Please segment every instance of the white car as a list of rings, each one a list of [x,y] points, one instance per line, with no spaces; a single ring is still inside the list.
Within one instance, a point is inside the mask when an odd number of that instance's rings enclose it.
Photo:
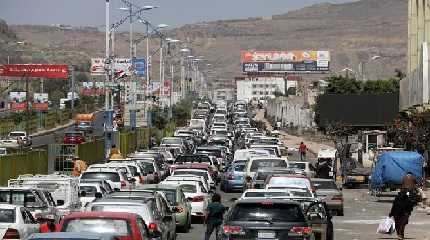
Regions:
[[[266,180],[266,189],[277,189],[294,188],[305,189],[309,189],[309,191],[314,192],[315,190],[312,185],[310,179],[305,176],[301,175],[278,175],[280,176],[275,175],[270,177],[270,178]]]
[[[286,188],[284,189],[247,189],[242,195],[240,199],[276,199],[305,198],[314,198],[314,195],[306,188],[302,189],[298,188],[292,188],[290,189]]]
[[[209,196],[207,191],[197,181],[164,181],[160,183],[162,184],[173,185],[180,185],[183,192],[185,196],[191,203],[191,215],[197,217],[201,217],[202,219],[205,215],[206,210],[209,202]]]
[[[237,161],[244,160],[248,161],[250,158],[261,157],[269,157],[271,156],[269,151],[267,150],[248,149],[239,149],[235,151],[234,158],[233,162]]]
[[[80,199],[82,206],[83,209],[90,203],[97,199],[97,195],[101,194],[100,195],[101,199],[102,198],[108,195],[107,191],[98,183],[94,182],[84,182],[79,184],[79,193]]]
[[[12,147],[12,148],[21,146],[30,146],[32,143],[31,137],[24,131],[13,131],[8,134],[7,139],[1,140],[0,145],[2,145],[2,147]]]
[[[37,221],[33,217],[29,210],[24,207],[15,205],[4,204],[0,204],[0,239],[27,239],[31,234],[39,232],[39,225]]]
[[[281,168],[288,168],[289,164],[287,160],[282,158],[268,157],[258,157],[256,158],[252,158],[248,161],[246,166],[245,169],[245,175],[250,177],[253,178],[259,168],[265,168],[269,167],[274,168],[272,167]]]
[[[80,179],[93,179],[106,180],[111,186],[111,188],[118,191],[122,189],[126,189],[129,185],[124,172],[113,169],[107,168],[98,168],[94,169],[88,169],[84,172],[81,174]]]
[[[179,175],[175,176],[170,176],[165,179],[165,181],[194,181],[199,182],[199,186],[200,185],[208,192],[210,191],[210,187],[208,183],[205,179],[205,178],[201,176],[191,175]]]
[[[177,169],[170,175],[175,176],[181,175],[179,176],[186,175],[194,175],[204,177],[204,178],[209,184],[211,188],[215,188],[216,187],[216,183],[215,182],[212,178],[209,172],[201,169]]]
[[[310,178],[314,178],[316,173],[316,170],[313,165],[309,162],[289,162],[289,168],[293,169],[298,174],[303,174]]]

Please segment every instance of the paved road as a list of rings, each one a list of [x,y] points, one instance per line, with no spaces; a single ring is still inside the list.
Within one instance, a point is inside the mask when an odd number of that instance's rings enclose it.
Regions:
[[[37,146],[56,143],[55,142],[57,137],[60,139],[64,138],[63,137],[65,132],[74,130],[74,126],[72,126],[65,129],[63,129],[56,131],[56,132],[41,136],[33,138],[33,146]],[[103,121],[104,123],[103,113],[101,112],[96,114],[95,126],[95,130],[94,135],[99,136],[103,135]]]
[[[383,239],[396,239],[395,235],[389,236],[385,236],[375,233],[380,220],[386,216],[390,210],[391,206],[391,202],[375,202],[370,199],[367,193],[367,189],[344,189],[344,201],[345,216],[341,217],[334,217],[335,240],[360,240]],[[416,209],[413,214],[406,228],[406,233],[407,239],[426,240],[430,240],[430,215],[420,209]],[[188,233],[179,233],[177,240],[204,239],[205,226],[201,224],[193,224],[193,229]],[[227,200],[234,198],[240,197],[240,193],[225,193],[221,192],[223,197],[223,203],[229,207],[232,203]]]

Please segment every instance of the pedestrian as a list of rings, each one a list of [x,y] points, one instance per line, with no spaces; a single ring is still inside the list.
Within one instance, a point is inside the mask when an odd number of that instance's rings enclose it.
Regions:
[[[306,159],[306,154],[307,150],[308,150],[306,145],[303,143],[305,142],[301,142],[300,146],[299,147],[300,157],[301,161],[305,161]]]
[[[86,171],[88,166],[87,167],[87,163],[79,158],[80,157],[74,157],[73,162],[73,167],[72,176],[77,177],[79,177],[80,176],[82,172]]]
[[[223,216],[226,209],[226,207],[222,204],[221,203],[221,196],[217,193],[215,193],[212,197],[212,202],[208,204],[206,213],[205,218],[205,222],[207,226],[207,227],[205,235],[205,240],[209,240],[214,230],[215,230],[216,240],[220,240],[220,238],[219,234],[221,225],[223,221]]]
[[[394,218],[396,231],[398,240],[399,239],[404,239],[405,233],[405,228],[408,223],[409,217],[411,214],[413,210],[414,205],[409,196],[407,191],[401,190],[395,198],[389,216]]]
[[[121,153],[120,149],[117,148],[116,145],[112,145],[111,149],[110,158],[110,159],[115,160],[123,159],[124,158]]]
[[[243,191],[246,191],[248,189],[252,189],[252,178],[249,176],[248,175],[245,179],[245,183],[243,189],[244,187]]]

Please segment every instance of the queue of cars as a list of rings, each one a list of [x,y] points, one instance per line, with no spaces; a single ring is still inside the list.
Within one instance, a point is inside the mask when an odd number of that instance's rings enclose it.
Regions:
[[[60,233],[32,234],[38,232],[37,223],[50,221],[56,223],[55,230],[72,239],[150,239],[175,240],[178,232],[189,232],[194,221],[204,221],[207,207],[218,187],[225,192],[244,192],[239,199],[232,199],[233,205],[226,214],[220,234],[221,239],[333,239],[332,213],[343,215],[343,195],[332,179],[317,179],[315,170],[309,162],[293,161],[291,155],[279,136],[270,135],[255,127],[251,110],[245,102],[239,101],[233,104],[200,102],[195,106],[188,126],[176,129],[174,136],[163,138],[157,147],[137,151],[121,159],[109,159],[106,163],[90,165],[78,178],[56,174],[52,175],[24,175],[9,181],[9,186],[0,190],[0,212],[8,213],[7,218],[0,216],[0,236],[4,239],[26,238],[33,239],[57,239]]]

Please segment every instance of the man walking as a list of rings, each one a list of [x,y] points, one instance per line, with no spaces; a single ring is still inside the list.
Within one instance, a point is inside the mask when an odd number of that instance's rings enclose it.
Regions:
[[[305,142],[301,142],[300,146],[299,147],[300,157],[301,161],[305,161],[306,159],[307,146],[303,143]]]
[[[223,219],[223,215],[226,209],[224,205],[221,204],[221,196],[217,193],[215,193],[212,198],[212,202],[208,204],[207,211],[205,218],[205,221],[207,225],[207,227],[205,235],[205,240],[209,240],[214,230],[215,230],[216,239],[219,240],[220,238],[219,234],[221,223],[222,225]]]

